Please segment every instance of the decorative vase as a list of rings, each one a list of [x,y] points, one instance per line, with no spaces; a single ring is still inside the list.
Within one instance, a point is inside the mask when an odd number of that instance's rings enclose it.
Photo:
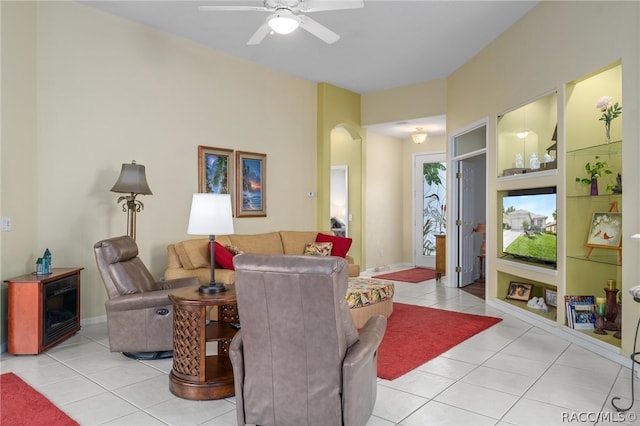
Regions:
[[[596,300],[596,319],[594,327],[595,328],[594,333],[601,335],[605,335],[608,334],[604,330],[605,319],[606,311],[606,303],[605,298],[598,297]]]
[[[606,143],[610,143],[611,139],[610,138],[610,124],[612,124],[608,121],[605,121],[605,131]]]
[[[617,329],[616,333],[614,333],[614,337],[618,339],[621,339],[622,335],[621,336],[622,329],[621,331],[622,311],[622,307],[621,303],[617,303],[617,314],[614,323]]]
[[[615,323],[616,317],[618,313],[617,294],[619,291],[619,289],[614,289],[604,288],[606,295],[606,310],[604,330],[618,331],[618,328]]]
[[[591,182],[590,195],[593,196],[597,196],[598,194],[598,185],[597,178],[591,178]]]

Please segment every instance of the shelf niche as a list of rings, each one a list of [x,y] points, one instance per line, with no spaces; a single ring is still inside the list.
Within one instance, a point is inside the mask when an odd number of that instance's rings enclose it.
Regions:
[[[554,92],[498,116],[498,147],[497,176],[502,177],[518,175],[526,175],[539,172],[557,169],[558,146],[557,141],[557,93]],[[539,161],[539,168],[532,168],[530,162],[530,155],[535,153]],[[553,157],[553,161],[544,162],[545,153]],[[523,164],[517,164],[516,158],[519,154],[522,158]]]
[[[611,122],[611,142],[606,141],[604,121],[599,120],[603,113],[595,107],[596,103],[602,96],[612,96],[612,103],[621,102],[622,96],[622,68],[620,63],[615,63],[607,68],[567,84],[566,127],[566,146],[567,150],[566,173],[566,264],[565,295],[593,295],[597,297],[604,297],[607,279],[616,279],[618,288],[622,288],[622,266],[618,260],[618,250],[608,250],[595,248],[588,258],[586,243],[594,213],[609,212],[612,205],[616,205],[618,211],[622,212],[622,194],[614,194],[611,190],[607,190],[607,185],[615,185],[615,179],[618,173],[622,175],[622,114]],[[606,161],[612,173],[598,179],[598,196],[589,196],[589,185],[577,182],[575,178],[587,178],[585,167],[587,162],[593,163],[597,161]]]

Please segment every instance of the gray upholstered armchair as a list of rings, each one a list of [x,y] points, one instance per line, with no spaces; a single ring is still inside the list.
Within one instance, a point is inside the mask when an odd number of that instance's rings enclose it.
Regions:
[[[156,282],[149,271],[138,256],[138,248],[134,240],[126,235],[101,241],[95,244],[94,248],[97,265],[109,297],[105,303],[107,318],[110,350],[122,352],[127,356],[138,359],[147,359],[166,358],[172,356],[173,310],[168,295],[172,289],[193,285],[200,285],[196,277],[171,280],[163,282]]]
[[[359,333],[354,325],[345,298],[348,279],[348,268],[345,259],[334,257],[297,256],[278,256],[243,254],[235,257],[236,289],[241,329],[233,338],[230,348],[230,355],[233,366],[238,424],[279,425],[365,425],[370,416],[375,403],[377,386],[377,350],[386,329],[386,317],[372,316]]]

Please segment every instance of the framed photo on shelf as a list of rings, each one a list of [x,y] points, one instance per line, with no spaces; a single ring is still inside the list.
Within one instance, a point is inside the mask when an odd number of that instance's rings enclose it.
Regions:
[[[209,147],[207,146],[198,146],[198,192],[203,193],[232,194],[233,189],[234,169],[233,150],[229,149]]]
[[[506,298],[514,300],[527,301],[531,298],[532,288],[533,290],[533,284],[514,282],[510,282],[507,293]]]
[[[266,217],[266,154],[238,151],[236,153],[236,172],[237,176],[236,180],[237,184],[236,195],[236,213],[237,217]]]
[[[616,212],[606,212],[604,213],[594,213],[587,240],[586,246],[590,247],[607,248],[618,248],[621,244],[622,213]]]
[[[545,303],[549,306],[557,307],[557,291],[549,288],[545,288],[544,291],[544,297]]]

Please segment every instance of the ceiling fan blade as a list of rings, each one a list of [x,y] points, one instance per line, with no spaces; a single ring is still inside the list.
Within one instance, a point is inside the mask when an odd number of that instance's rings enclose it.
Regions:
[[[327,44],[331,44],[339,40],[340,36],[327,28],[316,21],[308,17],[303,15],[299,15],[300,21],[300,27],[305,30],[322,40]]]
[[[364,7],[364,0],[302,0],[298,7],[301,12],[306,12],[327,11],[334,10],[355,9]]]
[[[198,10],[201,11],[258,11],[262,12],[271,10],[263,6],[225,6],[223,5],[219,6],[215,6],[199,6]]]
[[[256,30],[256,31],[249,40],[248,39],[247,45],[256,45],[262,42],[266,36],[270,33],[271,30],[266,21]]]

